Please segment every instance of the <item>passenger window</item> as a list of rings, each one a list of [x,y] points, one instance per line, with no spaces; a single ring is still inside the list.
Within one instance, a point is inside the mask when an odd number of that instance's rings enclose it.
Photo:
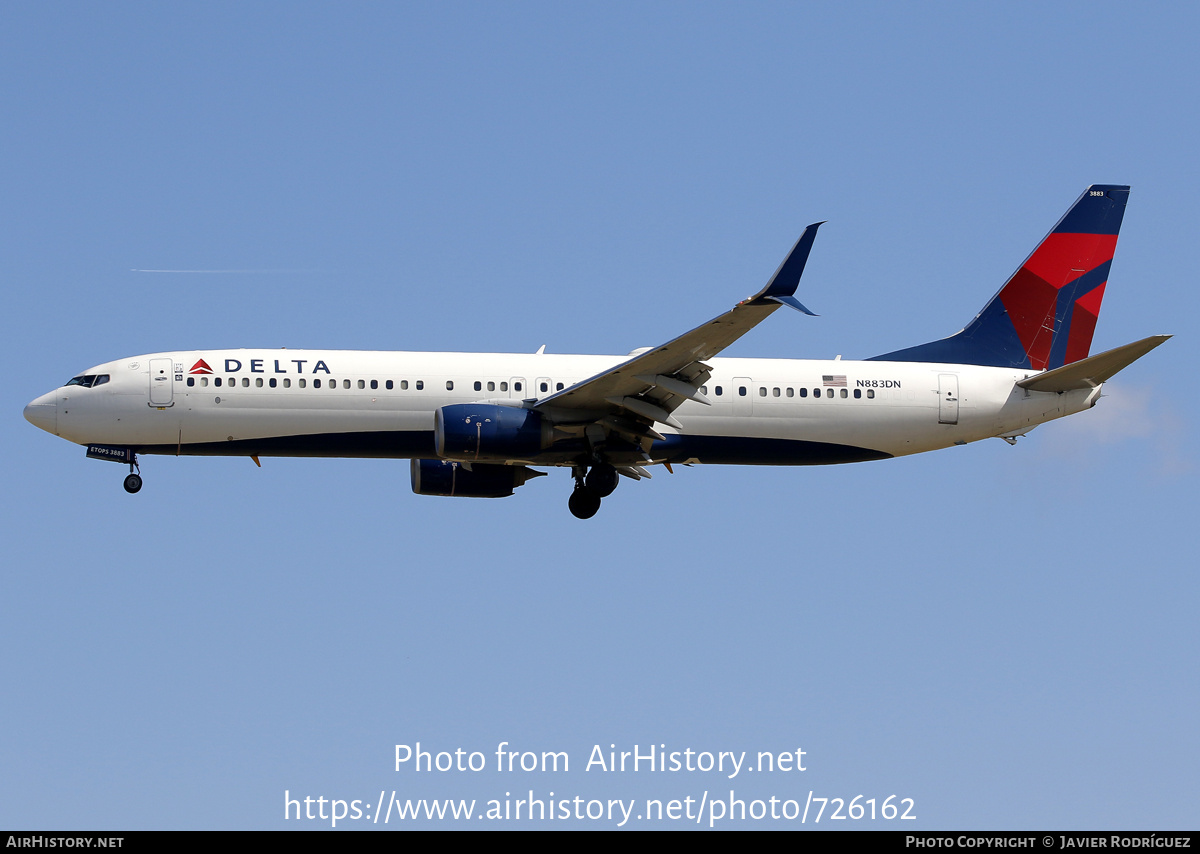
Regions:
[[[740,397],[741,396],[746,396],[747,394],[747,388],[744,386],[740,386],[738,392]]]
[[[832,399],[834,396],[834,390],[831,388],[826,390],[826,397]]]
[[[403,380],[400,382],[400,386],[401,390],[407,390],[409,386],[409,384],[407,380]]]
[[[848,398],[848,390],[844,388],[840,390],[840,396],[843,400],[844,399]]]
[[[799,389],[799,396],[802,398],[808,398],[808,390],[805,386]]]
[[[365,381],[360,378],[357,382],[357,386],[360,390],[365,388]],[[377,385],[373,380],[373,386]]]
[[[564,389],[564,385],[561,381],[556,384],[556,390],[560,391]]]
[[[508,385],[507,381],[501,381],[500,384],[500,390],[504,392],[508,391]]]
[[[249,378],[247,377],[243,377],[242,380],[242,386],[248,388],[249,386]]]
[[[781,389],[775,386],[772,390],[772,396],[778,398],[781,394]]]
[[[446,389],[448,390],[452,390],[454,389],[454,385],[453,381],[447,381],[446,384]]]
[[[392,380],[387,380],[385,384],[385,388],[388,390],[392,390],[394,385]]]
[[[723,390],[722,386],[718,385],[719,386],[715,386],[715,396],[723,396]]]
[[[513,386],[513,390],[517,392],[522,391],[522,382],[514,382]]]
[[[189,376],[186,381],[187,386],[192,387],[195,385],[195,378]]]
[[[482,391],[482,385],[481,381],[475,381],[472,388],[476,391]]]
[[[855,399],[859,399],[862,397],[862,393],[861,389],[856,388],[853,395]]]
[[[313,387],[316,388],[321,388],[321,380],[319,379],[314,379],[313,383]]]
[[[789,387],[786,390],[786,395],[788,398],[792,398],[794,396],[794,392],[793,388]]]
[[[707,395],[707,387],[705,386],[701,386],[699,390],[701,394],[706,395]]]
[[[868,389],[867,392],[867,398],[870,399],[874,399],[875,395],[875,394],[873,389]]]
[[[373,378],[370,382],[370,386],[372,390],[377,390],[378,388],[378,381],[374,379]]]
[[[548,392],[549,388],[549,384],[546,382],[540,382],[540,392],[544,393]]]
[[[767,391],[766,387],[760,387],[759,390],[759,396],[762,397],[766,397],[767,395]]]
[[[272,377],[269,381],[269,385],[271,388],[275,388],[278,386],[278,382],[277,378]]]
[[[283,387],[286,388],[290,388],[291,386],[291,382],[290,378],[284,378],[283,381]]]
[[[415,390],[423,390],[424,386],[423,380],[417,380],[415,383]]]
[[[260,377],[255,379],[255,383],[256,387],[260,388],[263,387],[263,379]]]
[[[343,388],[346,389],[350,389],[351,387],[351,381],[348,379],[344,379],[343,382]]]
[[[298,379],[298,384],[299,388],[305,388],[307,384],[307,383],[306,379],[302,378]]]
[[[496,386],[494,381],[489,381],[487,384],[487,390],[490,391],[494,391]]]
[[[209,383],[208,377],[200,377],[200,383],[201,387],[207,387]]]

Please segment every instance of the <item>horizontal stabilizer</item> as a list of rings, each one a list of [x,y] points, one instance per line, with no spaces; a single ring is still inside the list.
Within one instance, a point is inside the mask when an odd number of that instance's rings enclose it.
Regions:
[[[1057,392],[1091,388],[1098,386],[1132,363],[1169,339],[1171,335],[1156,335],[1066,365],[1028,378],[1017,383],[1021,387],[1034,391]]]

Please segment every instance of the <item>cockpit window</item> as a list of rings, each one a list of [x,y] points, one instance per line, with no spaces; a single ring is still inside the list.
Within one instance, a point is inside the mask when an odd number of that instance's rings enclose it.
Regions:
[[[80,375],[73,378],[66,383],[64,387],[75,386],[80,386],[88,388],[109,382],[110,375]]]

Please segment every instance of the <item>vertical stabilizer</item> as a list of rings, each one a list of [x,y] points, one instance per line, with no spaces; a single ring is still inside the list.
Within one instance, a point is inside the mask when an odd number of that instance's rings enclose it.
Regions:
[[[964,330],[947,338],[875,357],[874,360],[967,364],[1044,370],[1057,368],[1088,356],[1130,188],[1126,186],[1096,184],[1088,188],[986,306]]]

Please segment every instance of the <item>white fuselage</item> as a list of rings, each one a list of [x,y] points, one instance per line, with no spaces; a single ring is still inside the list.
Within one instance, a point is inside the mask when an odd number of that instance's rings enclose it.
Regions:
[[[109,380],[91,387],[64,386],[31,402],[25,413],[38,426],[75,443],[123,446],[140,453],[417,458],[433,457],[434,411],[445,405],[486,400],[516,404],[548,395],[612,368],[628,356],[280,350],[229,350],[157,353],[105,363],[86,372]],[[686,401],[674,413],[683,429],[657,425],[664,438],[649,451],[653,461],[777,465],[843,462],[913,454],[992,437],[1020,434],[1040,423],[1089,408],[1098,396],[1099,388],[1061,393],[1026,391],[1015,384],[1036,372],[1020,369],[907,362],[712,358],[712,376],[702,390],[712,405]],[[567,464],[551,455],[523,461],[546,465]]]

